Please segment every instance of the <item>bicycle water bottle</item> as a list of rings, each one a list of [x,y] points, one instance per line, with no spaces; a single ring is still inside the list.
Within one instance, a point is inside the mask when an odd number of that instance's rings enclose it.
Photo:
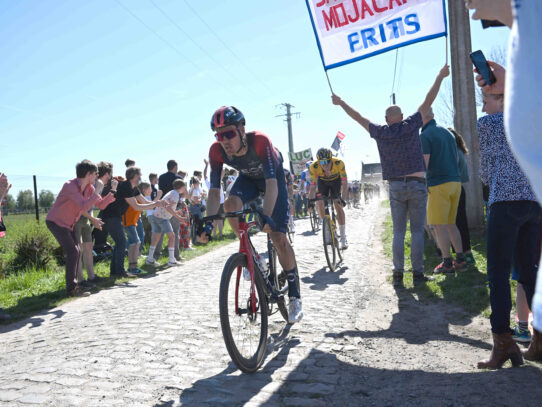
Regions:
[[[257,258],[255,259],[261,271],[267,275],[267,273],[269,269],[267,262],[266,262],[261,258],[260,254],[256,253],[255,257]]]

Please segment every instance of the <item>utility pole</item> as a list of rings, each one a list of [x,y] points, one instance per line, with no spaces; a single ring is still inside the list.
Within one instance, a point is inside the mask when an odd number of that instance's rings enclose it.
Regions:
[[[286,117],[285,121],[287,122],[288,132],[289,149],[289,153],[293,153],[294,151],[293,139],[292,124],[292,116],[294,115],[298,118],[301,112],[296,112],[292,113],[291,109],[296,107],[288,103],[283,103],[278,105],[286,109],[286,114],[280,115],[275,116],[278,117]],[[293,167],[290,159],[290,170],[293,174]]]
[[[470,179],[470,183],[465,184],[467,200],[467,215],[470,228],[478,228],[482,226],[483,212],[483,204],[482,187],[479,175],[479,155],[477,147],[478,141],[476,126],[477,116],[473,72],[473,68],[469,55],[472,51],[469,13],[465,6],[463,1],[452,0],[448,2],[450,25],[451,59],[452,71],[453,96],[454,110],[454,127],[464,138],[469,150],[469,155],[466,155]]]

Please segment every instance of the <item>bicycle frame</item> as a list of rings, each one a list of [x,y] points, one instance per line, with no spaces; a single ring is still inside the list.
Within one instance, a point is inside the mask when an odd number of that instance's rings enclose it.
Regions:
[[[256,297],[255,280],[254,255],[256,252],[249,238],[249,230],[253,227],[258,225],[257,221],[246,222],[243,218],[239,218],[239,239],[240,237],[239,253],[243,253],[247,258],[247,264],[251,279],[251,300],[252,312],[256,314]],[[265,294],[271,299],[275,299],[286,293],[288,286],[286,286],[281,290],[279,290],[270,283],[268,276],[265,276],[263,270],[260,270],[262,279],[264,286]],[[237,274],[235,300],[235,314],[240,316],[238,300],[240,280],[242,272],[241,267],[238,267]]]
[[[249,238],[249,229],[257,225],[257,221],[246,222],[240,219],[239,224],[239,240],[240,238],[239,253],[245,254],[247,258],[247,264],[251,279],[251,296],[252,312],[256,314],[256,303],[255,282],[254,267],[253,248]],[[242,272],[241,267],[238,267],[237,274],[235,298],[235,314],[240,315],[239,311],[238,300],[240,279]]]

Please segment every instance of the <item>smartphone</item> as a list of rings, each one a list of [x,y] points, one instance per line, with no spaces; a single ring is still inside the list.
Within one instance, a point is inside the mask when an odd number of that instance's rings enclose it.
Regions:
[[[496,82],[496,78],[487,61],[482,51],[478,50],[470,54],[471,61],[479,73],[483,78],[487,85],[490,85]]]

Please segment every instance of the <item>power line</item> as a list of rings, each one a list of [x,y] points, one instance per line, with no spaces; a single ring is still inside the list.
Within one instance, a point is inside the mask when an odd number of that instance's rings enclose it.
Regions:
[[[263,81],[244,63],[243,59],[238,56],[221,38],[205,20],[201,16],[188,2],[187,0],[183,0],[186,5],[194,14],[206,27],[214,36],[230,53],[237,61],[241,65],[264,87],[270,92],[276,96],[277,96],[276,92]]]
[[[218,61],[205,49],[189,34],[159,6],[152,0],[148,0],[159,12],[185,36],[202,52],[210,59],[221,69],[229,75],[235,78],[238,83],[244,85],[245,89],[254,95],[257,95],[254,91],[245,86],[241,80],[233,73],[227,69]]]
[[[186,60],[195,68],[199,71],[204,72],[204,69],[188,57],[183,53],[174,45],[162,36],[159,34],[126,6],[118,0],[114,0],[116,3],[141,24],[182,58]],[[227,90],[228,92],[232,92],[233,90],[228,88],[221,82],[216,79],[211,77],[213,81]]]

